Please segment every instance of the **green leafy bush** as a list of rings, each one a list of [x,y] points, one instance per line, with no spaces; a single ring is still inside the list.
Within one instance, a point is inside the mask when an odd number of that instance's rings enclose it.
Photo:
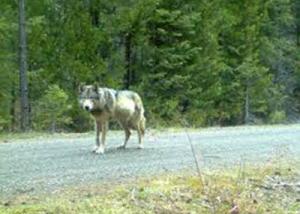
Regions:
[[[285,121],[286,121],[286,113],[283,111],[276,111],[270,114],[270,119],[269,119],[271,124],[275,124],[282,123]]]
[[[67,94],[57,85],[52,85],[45,91],[45,95],[40,98],[37,102],[33,109],[33,125],[35,129],[40,130],[48,130],[52,132],[59,131],[57,130],[63,127],[63,126],[71,123],[71,118],[65,113],[72,107],[69,103],[69,98]]]

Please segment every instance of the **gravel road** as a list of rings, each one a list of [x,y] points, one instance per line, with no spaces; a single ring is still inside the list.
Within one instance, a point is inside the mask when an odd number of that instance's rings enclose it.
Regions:
[[[187,133],[180,131],[148,132],[145,139],[145,149],[137,150],[137,138],[135,132],[128,144],[128,150],[117,150],[116,147],[123,142],[123,132],[109,132],[107,139],[108,149],[104,155],[96,155],[91,152],[94,142],[94,135],[71,135],[67,138],[56,135],[52,137],[13,140],[9,143],[0,143],[0,199],[2,199],[20,194],[26,194],[49,193],[65,187],[96,183],[107,181],[133,178],[137,176],[149,176],[167,171],[173,171],[195,167]],[[196,130],[189,130],[188,134],[197,152],[201,157],[201,167],[207,169],[213,169],[236,166],[242,163],[262,163],[281,154],[289,158],[295,158],[300,157],[300,125],[291,125],[289,126],[280,126],[215,128]]]

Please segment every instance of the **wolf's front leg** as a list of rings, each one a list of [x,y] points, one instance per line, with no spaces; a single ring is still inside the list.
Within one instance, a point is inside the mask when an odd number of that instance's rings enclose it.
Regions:
[[[92,151],[95,152],[97,152],[98,148],[99,150],[100,144],[99,137],[101,129],[101,123],[98,121],[96,121],[95,124],[96,138],[96,144]]]
[[[97,154],[103,154],[105,150],[105,146],[106,134],[108,130],[108,122],[105,122],[101,124],[101,130],[102,132],[100,145],[98,149],[96,151]]]

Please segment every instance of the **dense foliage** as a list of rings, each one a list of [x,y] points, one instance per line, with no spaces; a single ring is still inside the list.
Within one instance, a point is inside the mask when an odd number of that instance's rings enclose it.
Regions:
[[[69,103],[68,96],[65,92],[56,85],[51,85],[46,91],[44,95],[32,106],[34,106],[32,118],[33,118],[33,128],[36,130],[41,130],[49,128],[51,132],[56,132],[58,127],[62,127],[69,124],[71,122],[71,118],[68,116],[67,111],[72,107]]]
[[[300,108],[300,2],[296,0],[230,0],[226,1],[218,0],[100,0],[71,1],[59,0],[26,1],[26,17],[28,44],[28,63],[29,95],[32,127],[49,128],[54,125],[47,115],[41,116],[41,112],[46,110],[49,114],[57,111],[56,118],[63,116],[55,126],[74,131],[82,131],[90,128],[90,122],[86,114],[79,109],[77,102],[77,87],[82,82],[89,83],[98,82],[103,86],[119,89],[131,89],[140,93],[144,101],[149,125],[187,125],[195,126],[220,125],[232,125],[248,123],[274,123],[286,121],[297,120]],[[1,0],[0,5],[0,130],[17,130],[19,126],[20,111],[19,106],[18,51],[18,9],[17,1]],[[62,109],[56,110],[57,105],[51,110],[52,102],[63,102]]]

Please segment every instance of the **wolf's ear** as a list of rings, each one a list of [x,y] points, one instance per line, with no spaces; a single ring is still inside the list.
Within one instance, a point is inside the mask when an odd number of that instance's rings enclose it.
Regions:
[[[98,93],[99,85],[96,81],[93,85],[93,90]]]
[[[78,87],[78,92],[80,93],[84,90],[84,86],[85,84],[84,83],[80,83]]]

